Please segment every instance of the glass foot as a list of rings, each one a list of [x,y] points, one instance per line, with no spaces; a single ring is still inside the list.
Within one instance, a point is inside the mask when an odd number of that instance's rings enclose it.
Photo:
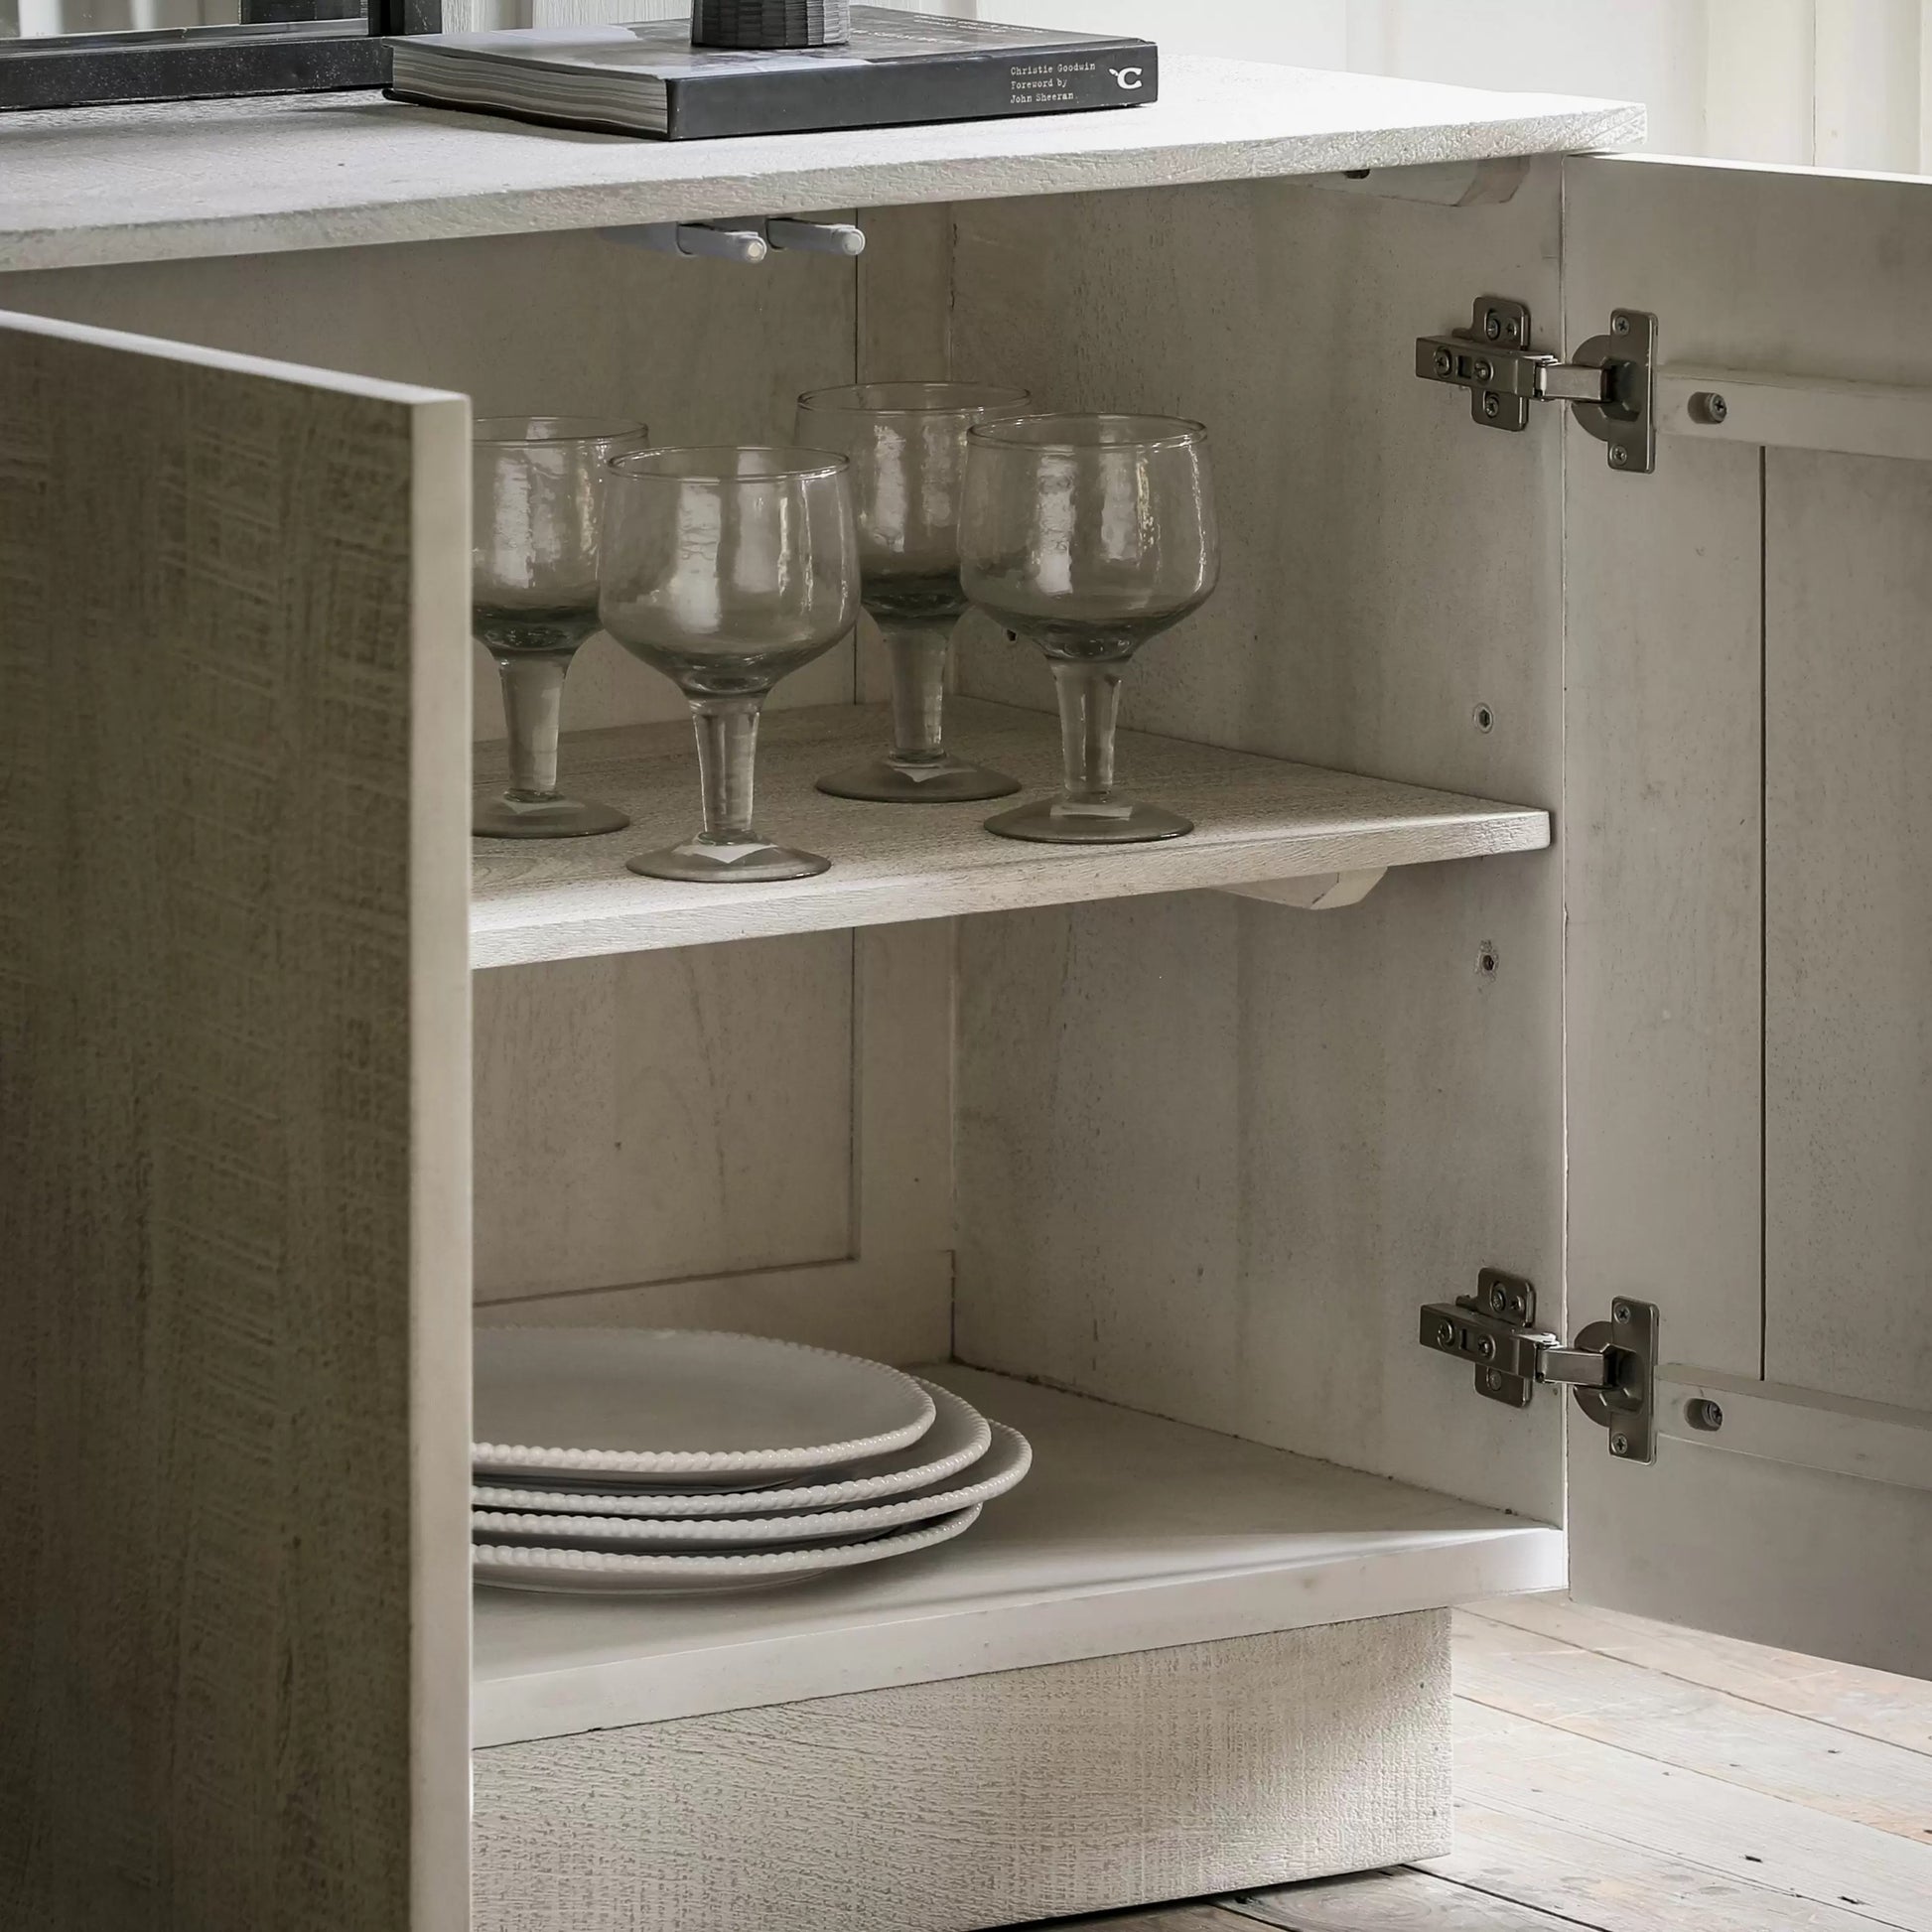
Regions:
[[[601,802],[556,796],[545,798],[505,794],[478,800],[473,811],[473,836],[483,837],[532,839],[594,836],[623,830],[631,823],[627,814]]]
[[[821,856],[757,840],[750,843],[709,842],[697,837],[674,847],[646,853],[626,861],[627,869],[640,876],[694,883],[751,883],[799,879],[827,872],[832,862]]]
[[[1044,843],[1091,844],[1154,842],[1183,835],[1193,831],[1193,821],[1160,806],[1122,801],[1099,805],[1065,805],[1056,799],[1044,799],[999,813],[985,821],[985,829],[1002,837]]]
[[[916,764],[884,758],[817,779],[816,789],[841,798],[894,803],[936,803],[986,800],[1009,795],[1021,789],[1020,781],[1003,773],[948,757],[933,763]]]

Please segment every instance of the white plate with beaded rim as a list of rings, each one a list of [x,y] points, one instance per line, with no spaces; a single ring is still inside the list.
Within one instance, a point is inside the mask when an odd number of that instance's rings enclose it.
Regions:
[[[583,1550],[478,1544],[471,1551],[475,1582],[500,1587],[568,1593],[677,1593],[765,1587],[927,1549],[959,1536],[979,1519],[982,1506],[977,1504],[945,1517],[898,1533],[856,1542],[729,1554],[617,1554]]]
[[[765,1483],[900,1449],[924,1436],[937,1413],[933,1399],[915,1380],[887,1365],[798,1343],[703,1330],[507,1326],[481,1328],[475,1336],[473,1469],[479,1473],[744,1486],[748,1473]]]
[[[1006,1494],[1026,1476],[1032,1460],[1031,1447],[1018,1432],[996,1423],[990,1451],[963,1475],[938,1488],[855,1508],[764,1517],[661,1520],[481,1510],[472,1513],[473,1542],[606,1550],[621,1553],[741,1546],[770,1548],[793,1544],[850,1541],[928,1521]]]
[[[939,1385],[913,1377],[935,1404],[935,1418],[927,1433],[905,1448],[868,1460],[827,1480],[727,1490],[684,1487],[614,1487],[595,1478],[584,1480],[496,1476],[473,1485],[471,1500],[475,1509],[529,1514],[663,1519],[768,1516],[779,1512],[841,1510],[940,1485],[979,1462],[993,1442],[991,1426],[968,1402]]]

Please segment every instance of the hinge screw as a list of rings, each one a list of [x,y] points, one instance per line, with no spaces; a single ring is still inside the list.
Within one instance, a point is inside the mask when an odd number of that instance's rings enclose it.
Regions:
[[[1627,467],[1630,460],[1628,449],[1621,445],[1613,445],[1608,453],[1609,464],[1613,467],[1620,468]]]
[[[1438,375],[1448,375],[1452,367],[1452,355],[1446,349],[1438,348],[1434,356],[1434,366]]]
[[[1613,1455],[1623,1456],[1628,1453],[1630,1445],[1627,1437],[1621,1434],[1612,1436],[1610,1443],[1610,1449]]]
[[[1483,409],[1486,417],[1494,418],[1500,415],[1500,405],[1498,397],[1492,393],[1484,396]]]
[[[1499,1391],[1503,1384],[1503,1376],[1500,1370],[1492,1368],[1485,1372],[1485,1386],[1492,1391]]]
[[[1439,1346],[1446,1348],[1452,1346],[1455,1338],[1455,1329],[1452,1322],[1445,1320],[1440,1322],[1436,1331],[1436,1339]]]
[[[1619,1323],[1627,1323],[1632,1317],[1632,1312],[1630,1305],[1620,1302],[1613,1305],[1612,1313],[1614,1320]]]
[[[1492,310],[1487,313],[1485,320],[1485,336],[1493,342],[1501,337],[1503,326],[1500,317]],[[1514,326],[1512,325],[1510,334],[1514,335]]]
[[[1501,1314],[1506,1311],[1508,1304],[1508,1297],[1504,1288],[1499,1284],[1491,1287],[1489,1295],[1489,1305],[1494,1313]]]
[[[1620,314],[1613,317],[1612,324],[1613,334],[1622,335],[1628,334],[1630,330],[1630,322],[1628,317]]]
[[[1483,1334],[1476,1339],[1476,1352],[1479,1358],[1487,1360],[1493,1357],[1495,1353],[1495,1343],[1492,1337]]]
[[[1475,380],[1480,383],[1486,383],[1492,378],[1493,372],[1492,365],[1486,360],[1478,359],[1473,366],[1473,375]]]

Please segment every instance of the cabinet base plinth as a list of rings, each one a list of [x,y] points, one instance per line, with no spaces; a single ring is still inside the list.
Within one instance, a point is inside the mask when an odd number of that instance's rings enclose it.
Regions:
[[[849,1695],[485,1749],[475,1753],[475,1932],[958,1932],[1313,1877],[1438,1855],[1449,1848],[1450,1791],[1448,1612],[1429,1611]]]

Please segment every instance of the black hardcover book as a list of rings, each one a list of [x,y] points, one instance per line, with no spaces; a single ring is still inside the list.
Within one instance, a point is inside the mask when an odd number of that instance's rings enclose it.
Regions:
[[[998,117],[1136,105],[1157,97],[1159,57],[1155,44],[1136,38],[1071,34],[854,6],[850,41],[841,46],[750,54],[693,48],[687,24],[678,21],[409,37],[392,43],[391,96],[412,102],[494,113],[549,124],[675,139],[687,139]]]

